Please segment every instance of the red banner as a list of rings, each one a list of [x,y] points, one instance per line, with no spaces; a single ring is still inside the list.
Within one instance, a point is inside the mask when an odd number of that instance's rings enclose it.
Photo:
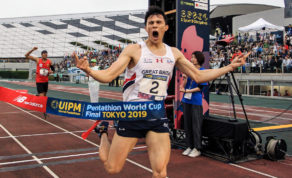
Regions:
[[[27,94],[28,92],[28,90],[15,90],[15,91],[20,93]]]
[[[2,101],[7,102],[20,107],[23,108],[36,111],[43,112],[45,113],[46,111],[47,97],[45,96],[37,96],[25,93],[21,93],[14,90],[2,87],[0,87],[0,101]]]

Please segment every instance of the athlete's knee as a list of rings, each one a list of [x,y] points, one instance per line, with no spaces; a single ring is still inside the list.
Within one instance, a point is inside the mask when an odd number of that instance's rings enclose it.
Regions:
[[[114,164],[113,164],[106,162],[104,165],[104,166],[106,170],[109,174],[116,174],[120,172],[122,168],[121,166]]]
[[[158,171],[153,171],[153,178],[166,178],[167,176],[167,175],[166,171],[156,172]]]
[[[165,166],[158,166],[160,167],[156,167],[153,171],[153,177],[158,178],[165,178],[167,176],[167,172]]]

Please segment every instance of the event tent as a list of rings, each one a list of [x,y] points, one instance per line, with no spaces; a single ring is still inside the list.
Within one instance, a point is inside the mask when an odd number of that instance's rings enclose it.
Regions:
[[[284,29],[285,28],[281,26],[277,26],[268,22],[262,18],[259,18],[258,20],[254,22],[249,25],[242,27],[238,28],[238,30],[244,32],[259,31],[263,30],[272,31],[283,31]]]

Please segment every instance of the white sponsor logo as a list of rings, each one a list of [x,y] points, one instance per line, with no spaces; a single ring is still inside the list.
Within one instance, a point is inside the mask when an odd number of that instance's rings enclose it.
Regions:
[[[119,131],[125,131],[127,129],[123,128],[119,128]]]
[[[152,59],[144,58],[144,63],[152,63]]]
[[[23,103],[27,98],[28,97],[24,96],[21,95],[17,97],[12,101],[15,101],[19,103]]]
[[[195,2],[195,8],[198,9],[204,10],[208,10],[208,4],[201,3],[197,2]]]
[[[15,101],[19,103],[22,103],[26,105],[30,105],[36,107],[43,108],[43,105],[38,103],[24,101],[28,98],[25,96],[20,95],[13,100],[14,101]]]
[[[164,127],[168,128],[168,123],[164,123],[163,126]]]

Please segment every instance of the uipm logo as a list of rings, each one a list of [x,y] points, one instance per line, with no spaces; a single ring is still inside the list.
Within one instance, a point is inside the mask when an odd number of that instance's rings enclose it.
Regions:
[[[51,103],[51,107],[54,109],[57,109],[59,104],[57,100],[53,100]]]
[[[27,98],[28,97],[20,95],[13,100],[14,101],[15,101],[19,103],[23,103]]]

